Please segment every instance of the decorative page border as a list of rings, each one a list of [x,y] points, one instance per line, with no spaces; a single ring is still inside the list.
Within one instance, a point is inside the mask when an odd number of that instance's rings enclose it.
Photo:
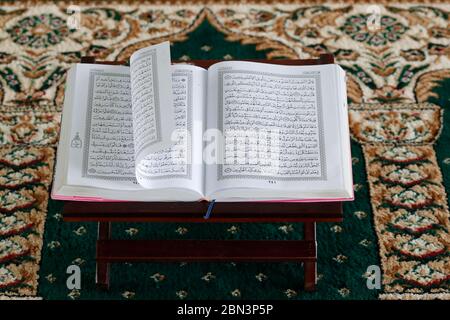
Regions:
[[[105,180],[116,181],[137,181],[135,174],[131,177],[115,177],[95,175],[95,176],[89,174],[87,170],[87,166],[88,160],[91,130],[92,105],[94,85],[94,80],[95,76],[100,75],[104,75],[106,76],[130,78],[130,76],[125,74],[117,73],[109,73],[102,70],[91,70],[89,77],[89,87],[87,109],[86,116],[85,137],[85,141],[83,149],[82,175],[82,177]]]
[[[321,78],[320,73],[304,75],[289,75],[266,72],[239,70],[233,70],[225,69],[218,71],[218,127],[221,132],[223,132],[223,75],[226,73],[249,73],[251,74],[290,78],[313,78],[316,82],[316,103],[318,115],[319,139],[319,146],[321,162],[321,177],[278,177],[267,175],[260,175],[256,176],[250,175],[233,175],[223,176],[223,164],[217,164],[217,174],[218,180],[233,179],[248,179],[265,180],[290,181],[310,181],[327,180],[326,163],[324,140],[323,118],[322,101]]]

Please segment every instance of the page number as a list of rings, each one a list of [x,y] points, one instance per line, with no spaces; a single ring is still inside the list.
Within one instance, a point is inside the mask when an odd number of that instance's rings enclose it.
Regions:
[[[278,183],[274,180],[268,180],[268,183],[271,184],[275,184]]]

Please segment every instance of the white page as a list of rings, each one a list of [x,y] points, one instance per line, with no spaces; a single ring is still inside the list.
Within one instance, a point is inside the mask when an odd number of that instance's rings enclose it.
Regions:
[[[204,128],[204,116],[207,70],[198,67],[187,65],[172,65],[173,94],[176,132],[173,137],[174,145],[161,151],[150,153],[143,158],[137,171],[139,183],[146,188],[181,187],[194,189],[201,193],[203,192],[202,140],[202,136]]]
[[[175,115],[173,106],[172,87],[170,51],[170,45],[168,41],[160,44],[138,50],[130,58],[131,94],[132,99],[133,119],[134,150],[136,163],[136,173],[138,177],[138,183],[145,180],[140,176],[146,171],[140,168],[142,160],[150,153],[162,150],[173,145],[171,138],[175,128]]]
[[[342,152],[349,152],[347,143],[343,143],[340,122],[345,121],[338,109],[342,104],[337,97],[337,65],[306,66],[296,67],[244,62],[224,62],[213,65],[208,71],[208,90],[207,129],[217,128],[226,135],[232,128],[242,132],[265,133],[262,129],[272,128],[271,132],[265,132],[272,137],[265,149],[258,149],[266,152],[266,158],[262,157],[263,153],[254,152],[256,143],[235,143],[231,150],[228,142],[219,157],[223,164],[206,166],[206,190],[210,197],[231,197],[238,201],[238,197],[259,199],[296,199],[301,198],[336,197],[339,192],[345,195],[344,176],[349,174],[343,161]],[[235,155],[246,154],[251,156],[245,161],[241,158],[239,163],[229,161]],[[258,160],[253,162],[258,155]]]
[[[143,188],[137,183],[135,172],[133,128],[130,87],[130,72],[129,67],[97,64],[77,64],[76,69],[76,78],[74,99],[70,116],[71,120],[71,128],[68,136],[70,147],[66,156],[69,162],[67,185],[92,186],[101,188],[125,190],[139,190]],[[66,109],[62,117],[66,117]]]

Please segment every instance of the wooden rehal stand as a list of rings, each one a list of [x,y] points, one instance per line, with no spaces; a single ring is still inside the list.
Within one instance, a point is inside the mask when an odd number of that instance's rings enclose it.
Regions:
[[[184,262],[205,261],[292,262],[304,262],[304,290],[313,291],[316,285],[317,264],[316,222],[339,222],[343,220],[342,202],[303,203],[247,202],[220,202],[215,204],[210,217],[206,220],[204,216],[210,203],[204,202],[84,202],[68,201],[64,203],[63,216],[65,221],[76,222],[98,222],[96,283],[99,288],[109,289],[109,271],[110,263],[125,262]],[[115,240],[111,239],[111,226],[112,222],[167,222],[190,223],[239,223],[243,222],[260,223],[304,222],[304,240]],[[292,65],[330,64],[334,62],[333,55],[325,54],[318,59],[300,60],[251,60],[261,62]],[[206,68],[220,60],[197,60],[190,63]],[[82,63],[95,63],[95,59],[91,57],[84,57]],[[110,64],[122,64],[119,62],[96,62]]]

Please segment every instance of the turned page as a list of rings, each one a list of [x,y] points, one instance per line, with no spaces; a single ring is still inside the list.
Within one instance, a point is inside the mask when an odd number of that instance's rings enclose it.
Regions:
[[[168,43],[165,43],[139,50],[131,57],[131,67],[95,64],[77,64],[74,70],[74,82],[68,84],[77,91],[72,101],[64,110],[63,117],[71,120],[70,145],[68,157],[68,184],[113,189],[137,190],[142,189],[136,178],[136,157],[142,158],[145,154],[172,145],[171,136],[174,129],[174,111],[172,99],[172,83],[170,59],[170,51]]]
[[[348,121],[339,108],[345,108],[340,95],[338,82],[344,80],[336,65],[304,66],[287,66],[245,62],[224,62],[213,65],[208,72],[208,94],[207,129],[217,129],[222,135],[217,141],[222,141],[222,147],[217,143],[216,163],[206,165],[206,192],[211,198],[240,200],[238,198],[272,199],[325,198],[329,197],[346,196],[345,192],[338,192],[348,189],[348,156],[350,152],[345,137],[346,126],[341,126],[341,122]]]
[[[141,164],[137,169],[137,174],[140,184],[146,188],[181,188],[192,189],[203,195],[202,137],[204,126],[204,115],[207,71],[199,67],[187,65],[175,65],[171,66],[172,73],[173,103],[175,122],[175,130],[171,136],[173,145],[160,151],[148,154],[141,160]]]
[[[130,58],[130,77],[132,105],[134,150],[136,165],[136,175],[139,183],[143,183],[146,179],[142,161],[150,153],[162,150],[173,145],[171,138],[175,128],[175,114],[173,106],[170,49],[169,41],[160,44],[138,50]]]

